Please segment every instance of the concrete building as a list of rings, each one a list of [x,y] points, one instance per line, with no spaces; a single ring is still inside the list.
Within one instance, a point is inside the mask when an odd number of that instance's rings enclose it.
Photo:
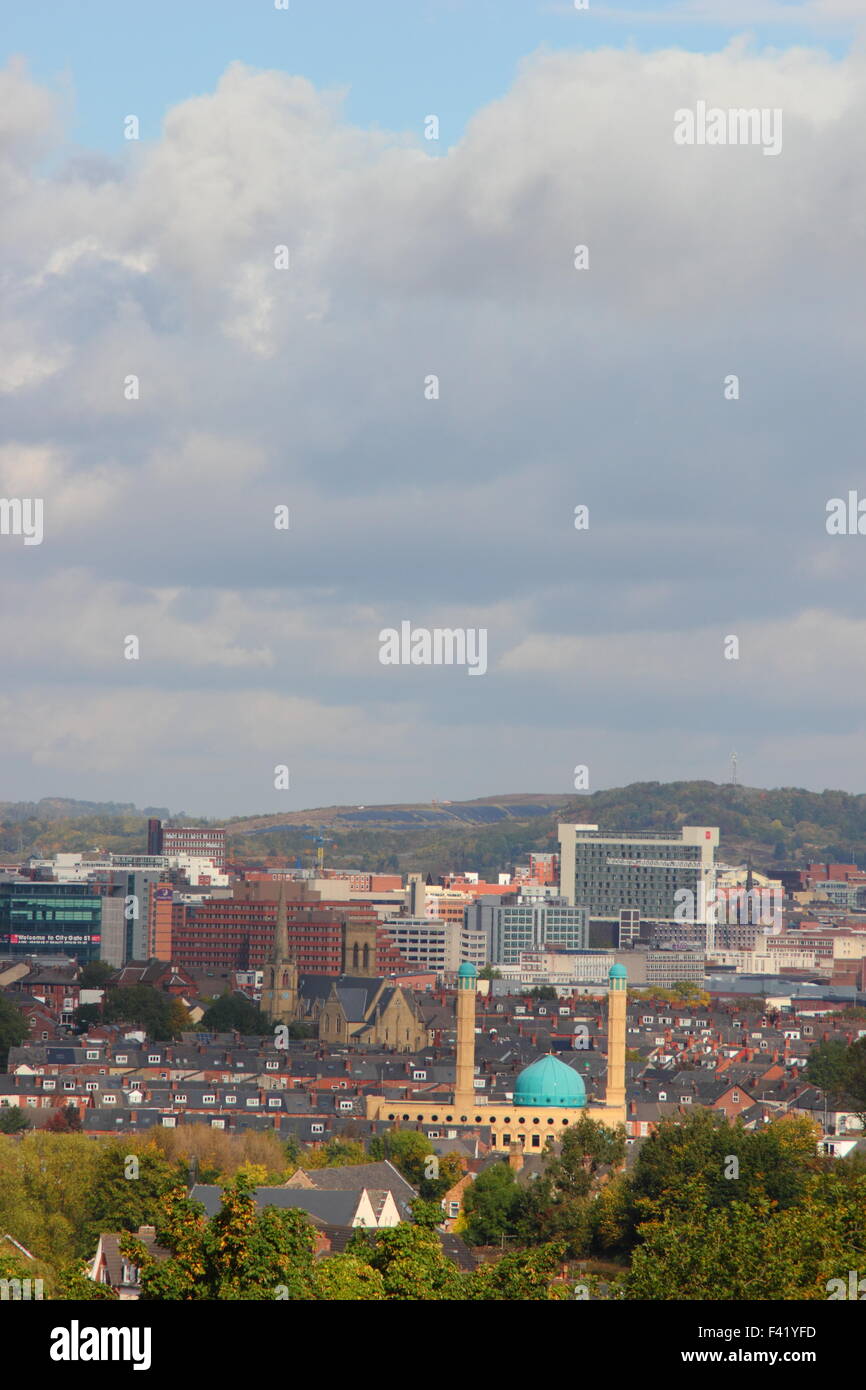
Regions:
[[[382,925],[403,960],[412,965],[435,971],[439,974],[454,973],[463,961],[469,961],[479,969],[489,961],[487,934],[467,927],[461,922],[454,922],[425,917],[404,917],[387,919]]]
[[[582,950],[588,946],[588,926],[587,913],[583,907],[575,907],[558,898],[536,896],[521,892],[513,902],[499,902],[484,898],[466,908],[464,921],[467,929],[485,936],[488,943],[488,959],[494,965],[516,965],[522,951],[540,950],[546,947],[570,951]]]
[[[606,832],[591,824],[560,824],[560,893],[567,903],[586,907],[590,920],[620,924],[623,909],[633,909],[641,921],[674,920],[681,899],[676,896],[684,890],[692,892],[697,912],[715,887],[715,853],[719,840],[719,828],[684,826],[677,832]]]
[[[704,982],[706,971],[706,953],[702,950],[662,950],[646,952],[647,974],[647,987],[655,986],[668,989],[680,982],[689,982],[702,986]]]

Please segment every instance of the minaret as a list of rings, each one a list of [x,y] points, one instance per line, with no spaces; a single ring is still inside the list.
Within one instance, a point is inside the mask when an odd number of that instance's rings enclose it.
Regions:
[[[274,949],[271,962],[265,967],[261,1004],[261,1009],[272,1023],[291,1023],[296,1019],[298,994],[298,975],[296,962],[290,956],[287,922],[287,911],[285,889],[285,879],[280,884],[277,909]]]
[[[474,1081],[475,1071],[475,1005],[477,968],[467,961],[459,966],[457,981],[456,1017],[457,1029],[455,1089],[453,1104],[456,1109],[468,1111],[476,1104]]]
[[[609,971],[607,1077],[605,1099],[606,1108],[621,1108],[624,1114],[626,1097],[625,1086],[627,975],[625,967],[620,964],[614,964]]]

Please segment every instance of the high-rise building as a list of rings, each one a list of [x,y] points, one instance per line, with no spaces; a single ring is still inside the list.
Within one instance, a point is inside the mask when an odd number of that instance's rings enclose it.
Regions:
[[[224,829],[196,826],[172,826],[155,819],[149,819],[147,831],[147,852],[151,855],[172,855],[185,854],[199,858],[211,859],[219,870],[224,869],[226,852],[226,833]]]
[[[683,901],[682,890],[690,891],[694,905],[694,920],[703,920],[709,896],[715,889],[715,853],[719,840],[718,827],[683,826],[679,832],[602,832],[596,825],[564,824],[559,826],[561,878],[559,891],[567,902],[587,908],[590,919],[620,924],[622,909],[633,909],[643,921],[674,920]]]
[[[489,944],[488,960],[493,964],[517,964],[522,951],[538,950],[547,946],[569,951],[581,950],[588,946],[588,916],[584,907],[571,905],[560,898],[545,898],[521,893],[511,902],[483,899],[465,908],[465,925],[467,929],[485,935]]]

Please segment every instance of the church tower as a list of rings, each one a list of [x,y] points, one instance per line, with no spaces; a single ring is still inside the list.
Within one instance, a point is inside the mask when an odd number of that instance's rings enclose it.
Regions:
[[[271,961],[265,968],[260,1008],[273,1024],[288,1024],[296,1020],[298,1004],[298,977],[297,964],[290,956],[288,936],[285,885],[284,880],[280,886],[277,909],[274,949]]]

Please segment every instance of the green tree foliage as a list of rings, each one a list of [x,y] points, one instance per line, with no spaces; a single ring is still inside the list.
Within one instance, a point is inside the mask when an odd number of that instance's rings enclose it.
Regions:
[[[441,1225],[445,1218],[440,1202],[428,1200],[418,1197],[411,1205],[412,1222],[416,1225],[434,1229]]]
[[[89,989],[104,988],[116,973],[115,967],[103,960],[95,960],[84,965],[78,979],[79,986],[83,989]]]
[[[701,1108],[680,1123],[668,1118],[661,1121],[656,1132],[641,1147],[631,1181],[632,1204],[636,1222],[660,1220],[677,1212],[725,1207],[735,1202],[756,1208],[767,1202],[771,1208],[786,1208],[800,1202],[808,1180],[817,1167],[815,1125],[806,1118],[786,1117],[753,1133],[739,1123],[729,1124],[724,1116]]]
[[[100,1023],[102,1016],[101,1006],[97,1004],[84,1004],[77,1007],[73,1015],[73,1022],[76,1029],[83,1032]]]
[[[128,1144],[113,1140],[106,1144],[100,1145],[85,1206],[85,1231],[94,1249],[101,1232],[136,1231],[142,1225],[155,1225],[159,1217],[162,1202],[168,1193],[186,1180],[186,1165],[181,1161],[169,1162],[153,1142],[132,1152]]]
[[[849,1269],[861,1270],[866,1260],[866,1224],[862,1221],[866,1202],[866,1176],[849,1181],[832,1174],[811,1177],[800,1204],[782,1210],[765,1200],[753,1205],[735,1201],[722,1208],[672,1213],[642,1229],[642,1242],[635,1251],[626,1284],[628,1299],[757,1300],[827,1300],[829,1280],[846,1277]]]
[[[321,1147],[303,1156],[300,1166],[310,1169],[352,1166],[368,1162],[368,1156],[362,1144],[356,1141],[334,1137]]]
[[[316,1263],[314,1271],[314,1295],[318,1300],[337,1301],[382,1301],[385,1297],[385,1286],[382,1274],[365,1261],[347,1253],[333,1255]]]
[[[30,1120],[24,1109],[17,1105],[0,1106],[0,1133],[11,1134],[22,1132],[30,1127]]]
[[[552,1282],[564,1267],[565,1246],[561,1243],[551,1242],[531,1251],[510,1252],[494,1262],[482,1266],[474,1272],[466,1282],[465,1298],[475,1301],[547,1301],[570,1298],[570,1289],[563,1279],[558,1282]]]
[[[273,1028],[266,1016],[248,999],[240,995],[224,994],[213,1002],[205,1013],[201,1025],[202,1029],[212,1032],[227,1032],[236,1031],[247,1036],[265,1036],[273,1033]]]
[[[525,1206],[524,1192],[518,1184],[513,1171],[506,1162],[497,1162],[484,1169],[465,1191],[463,1199],[465,1221],[464,1239],[471,1245],[486,1245],[497,1244],[505,1238],[514,1238],[520,1233]]]
[[[827,1094],[828,1099],[834,1101],[844,1096],[848,1087],[850,1063],[849,1050],[845,1043],[837,1040],[827,1040],[819,1043],[813,1047],[808,1056],[805,1074],[810,1083]]]
[[[406,1301],[435,1301],[461,1299],[465,1292],[465,1280],[456,1267],[444,1254],[435,1232],[425,1226],[402,1224],[395,1227],[369,1232],[357,1231],[350,1240],[347,1251],[368,1263],[382,1275],[385,1297]]]
[[[29,1028],[23,1013],[0,994],[0,1070],[5,1070],[8,1063],[9,1048],[20,1046],[29,1035]]]
[[[257,1213],[252,1182],[240,1174],[223,1188],[221,1210],[209,1223],[200,1204],[190,1200],[179,1188],[164,1201],[163,1212],[156,1228],[158,1244],[171,1252],[169,1260],[156,1261],[141,1242],[129,1234],[121,1239],[122,1253],[141,1269],[142,1300],[262,1300],[282,1298],[292,1301],[315,1298],[314,1265],[315,1232],[303,1212],[270,1208]]]
[[[615,1131],[583,1115],[563,1136],[558,1155],[552,1153],[546,1158],[544,1176],[527,1187],[523,1217],[524,1227],[538,1240],[562,1239],[571,1254],[577,1256],[589,1251],[595,1224],[592,1197],[597,1188],[600,1169],[619,1169],[625,1157],[625,1134],[621,1127]]]
[[[174,1007],[177,1002],[163,992],[145,985],[111,989],[107,991],[103,1003],[103,1015],[106,1022],[120,1022],[136,1026],[146,1032],[147,1036],[154,1041],[170,1041],[179,1038],[187,1026],[185,1010],[182,1018]]]
[[[68,1265],[61,1273],[58,1283],[57,1299],[79,1302],[118,1300],[118,1296],[111,1287],[91,1279],[88,1274],[89,1260]]]
[[[94,1254],[85,1230],[86,1207],[98,1153],[98,1144],[81,1134],[56,1134],[37,1129],[18,1138],[0,1136],[0,1230],[10,1234],[38,1258],[59,1269],[73,1261]]]
[[[419,1188],[425,1177],[425,1160],[434,1153],[432,1144],[425,1134],[414,1130],[391,1129],[387,1131],[381,1136],[376,1136],[370,1145],[370,1156],[390,1160],[412,1186]]]

